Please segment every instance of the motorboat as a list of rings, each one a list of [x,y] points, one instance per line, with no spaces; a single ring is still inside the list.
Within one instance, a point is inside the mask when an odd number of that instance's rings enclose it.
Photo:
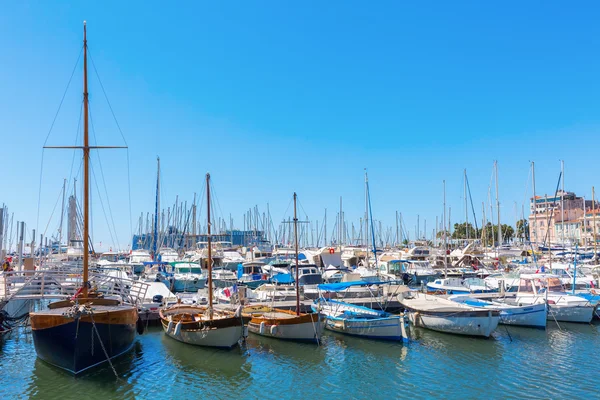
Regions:
[[[451,278],[439,278],[426,284],[428,293],[443,294],[457,294],[480,293],[491,293],[497,290],[487,285],[483,279],[477,278],[465,278],[467,279],[453,277]]]
[[[544,302],[548,304],[548,320],[553,321],[587,323],[591,322],[594,314],[595,306],[588,300],[582,297],[573,295],[566,292],[558,276],[546,273],[540,273],[536,274],[521,274],[519,287],[515,301],[519,305],[530,305]]]
[[[452,295],[448,299],[458,303],[477,308],[489,310],[496,310],[500,311],[500,324],[529,327],[545,329],[547,322],[547,307],[546,303],[541,303],[529,305],[522,305],[510,304],[508,298],[504,301],[488,301],[471,297],[468,295]]]

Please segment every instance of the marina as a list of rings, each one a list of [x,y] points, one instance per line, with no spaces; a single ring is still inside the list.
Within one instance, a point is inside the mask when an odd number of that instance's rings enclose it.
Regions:
[[[307,18],[290,6],[272,4],[273,16],[295,15],[284,23],[244,4],[222,15],[221,5],[188,4],[194,11],[173,19],[169,9],[129,9],[127,23],[104,26],[106,18],[71,26],[80,6],[46,13],[56,19],[40,25],[7,23],[9,67],[0,64],[0,72],[14,79],[0,116],[17,132],[1,139],[8,158],[0,173],[7,183],[0,195],[0,399],[127,398],[214,399],[431,398],[593,398],[597,392],[600,339],[600,201],[595,191],[596,172],[585,156],[596,144],[574,148],[554,131],[594,126],[591,110],[560,92],[545,96],[539,88],[511,89],[514,76],[503,83],[510,96],[477,74],[486,70],[488,45],[465,43],[446,55],[437,42],[460,29],[450,26],[428,45],[425,33],[398,35],[408,24],[362,26],[368,19],[387,21],[386,5],[324,6]],[[462,28],[471,34],[493,28],[505,54],[523,41],[506,37],[502,27]],[[24,20],[47,5],[10,9]],[[503,59],[487,66],[502,86]],[[25,82],[18,52],[36,72]],[[534,106],[547,97],[563,102],[540,108],[541,121]],[[421,45],[416,49],[391,39],[411,36]],[[436,66],[437,71],[410,71],[413,63]],[[63,94],[51,115],[50,92]],[[94,5],[85,6],[86,13],[109,16]],[[441,79],[445,57],[456,62]],[[138,24],[148,16],[151,29],[143,33]],[[25,26],[48,41],[42,47]],[[485,112],[502,109],[502,121]],[[39,183],[31,166],[40,160]],[[463,54],[474,66],[463,72]],[[525,104],[518,103],[526,93],[536,94]],[[571,42],[599,35],[573,35]],[[531,83],[518,72],[521,88]],[[68,22],[56,20],[62,12],[71,16]],[[564,75],[579,79],[577,67]],[[17,88],[30,99],[25,108]],[[559,113],[572,103],[572,115]],[[327,24],[317,20],[332,11]],[[322,24],[318,35],[309,23]],[[452,89],[455,73],[462,84]],[[468,98],[468,109],[455,108]],[[528,62],[515,53],[524,70]],[[547,152],[539,142],[553,144]],[[121,12],[109,17],[121,22]]]

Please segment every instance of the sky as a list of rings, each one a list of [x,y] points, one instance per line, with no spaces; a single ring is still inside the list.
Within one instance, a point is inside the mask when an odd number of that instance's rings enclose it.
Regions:
[[[203,192],[205,174],[210,171],[220,216],[243,228],[243,213],[257,204],[262,213],[268,204],[274,223],[290,216],[290,198],[297,191],[303,215],[322,226],[325,207],[331,232],[341,196],[346,219],[357,227],[364,212],[364,170],[368,170],[373,218],[395,229],[395,212],[400,211],[412,239],[417,222],[427,221],[427,236],[431,236],[436,216],[441,218],[444,203],[443,180],[446,184],[446,201],[452,223],[464,221],[463,172],[466,168],[478,221],[483,203],[489,213],[488,197],[494,162],[498,162],[501,221],[512,224],[531,194],[531,161],[535,162],[537,195],[553,195],[563,159],[565,166],[565,189],[590,198],[592,185],[599,187],[597,154],[600,143],[600,24],[600,4],[582,1],[576,8],[559,1],[502,2],[274,1],[177,2],[176,6],[157,1],[50,2],[24,1],[3,2],[0,17],[0,141],[3,152],[0,199],[18,221],[51,237],[58,230],[63,180],[79,176],[76,190],[81,191],[80,155],[70,150],[43,150],[43,146],[72,146],[81,142],[82,62],[82,21],[87,20],[89,50],[90,132],[92,144],[128,146],[128,150],[98,150],[92,156],[92,225],[94,244],[101,249],[127,246],[132,231],[136,231],[140,213],[154,211],[157,155],[161,160],[161,202],[165,208],[179,199],[189,203]]]

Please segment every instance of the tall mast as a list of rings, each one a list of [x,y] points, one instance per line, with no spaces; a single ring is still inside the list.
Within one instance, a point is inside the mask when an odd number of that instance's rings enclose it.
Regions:
[[[340,196],[340,208],[339,227],[339,234],[338,245],[341,251],[342,242],[343,230],[343,221],[342,196]]]
[[[561,160],[561,179],[562,183],[561,196],[561,228],[562,226],[561,235],[562,245],[564,248],[564,242],[565,238],[564,235],[565,231],[564,218],[564,160]]]
[[[368,204],[368,178],[366,168],[365,169],[365,228],[366,252],[365,267],[368,268],[369,266],[369,227]]]
[[[596,219],[595,198],[595,194],[594,187],[592,187],[592,211],[593,231],[594,251],[594,259],[597,259],[597,249],[596,230]]]
[[[533,199],[533,205],[534,227],[534,239],[537,246],[538,240],[537,235],[538,231],[537,218],[537,202],[536,198],[535,179],[535,164],[532,160],[531,164],[532,172],[532,177]],[[530,236],[530,243],[531,241],[531,234]],[[531,228],[530,226],[530,230],[531,232]]]
[[[83,238],[83,289],[82,293],[84,298],[87,297],[88,291],[88,287],[87,287],[89,279],[88,274],[89,262],[88,257],[89,259],[89,156],[90,150],[89,146],[88,123],[88,93],[87,70],[87,48],[86,27],[86,23],[84,20],[84,58],[83,62],[84,68],[84,81],[83,94],[84,116],[84,136],[83,153],[84,175],[84,198],[83,223],[84,227]]]
[[[159,230],[158,225],[159,203],[160,192],[160,159],[161,158],[157,157],[157,174],[156,193],[155,206],[154,221],[153,244],[153,259],[156,260],[157,255],[158,233]]]
[[[468,227],[468,212],[467,191],[467,185],[466,181],[467,177],[466,173],[466,169],[464,169],[464,190],[465,210],[465,223],[466,237],[468,241],[470,238],[470,233]]]
[[[294,229],[295,251],[295,279],[296,301],[296,314],[300,316],[299,286],[298,281],[299,277],[299,273],[298,271],[299,267],[298,262],[298,241],[297,222],[298,222],[296,205],[297,197],[295,191],[293,196],[294,204]]]
[[[206,179],[207,207],[207,237],[208,259],[208,275],[209,297],[209,317],[212,321],[213,317],[213,296],[212,273],[212,255],[211,232],[211,223],[210,200],[210,175],[208,172],[206,175]]]
[[[498,240],[498,247],[501,246],[502,242],[502,235],[500,217],[500,206],[498,188],[499,185],[498,180],[498,164],[496,160],[494,164],[495,165],[496,189],[496,200],[497,210],[498,222],[497,220],[498,226],[498,236],[497,234]]]
[[[65,177],[63,184],[62,203],[61,214],[59,232],[59,244],[58,252],[59,256],[61,254],[62,244],[63,221],[64,217],[65,201],[66,183],[66,179]]]
[[[443,182],[443,207],[444,205],[443,215],[444,223],[443,221],[444,233],[444,275],[446,279],[447,277],[447,241],[448,231],[446,231],[446,188],[445,179]]]

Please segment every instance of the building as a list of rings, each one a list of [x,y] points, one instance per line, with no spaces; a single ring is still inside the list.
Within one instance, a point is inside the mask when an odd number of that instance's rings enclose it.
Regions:
[[[169,247],[175,249],[192,249],[197,242],[207,242],[209,236],[205,233],[195,235],[189,234],[184,235],[173,228],[168,230],[168,234],[159,234],[159,239],[160,247]],[[219,241],[222,242],[231,242],[233,246],[240,247],[247,246],[265,241],[263,231],[254,231],[228,230],[224,232],[210,234],[213,242]],[[132,241],[132,250],[140,249],[153,250],[153,233],[145,233],[147,234],[134,235]]]
[[[585,240],[582,228],[586,216],[583,214],[591,213],[592,205],[592,201],[577,196],[571,192],[563,192],[559,191],[556,196],[551,197],[545,196],[538,196],[530,199],[530,210],[529,221],[531,241],[540,245],[549,245],[553,243],[560,243],[567,242],[584,244]],[[598,209],[598,202],[596,202],[596,209]]]

